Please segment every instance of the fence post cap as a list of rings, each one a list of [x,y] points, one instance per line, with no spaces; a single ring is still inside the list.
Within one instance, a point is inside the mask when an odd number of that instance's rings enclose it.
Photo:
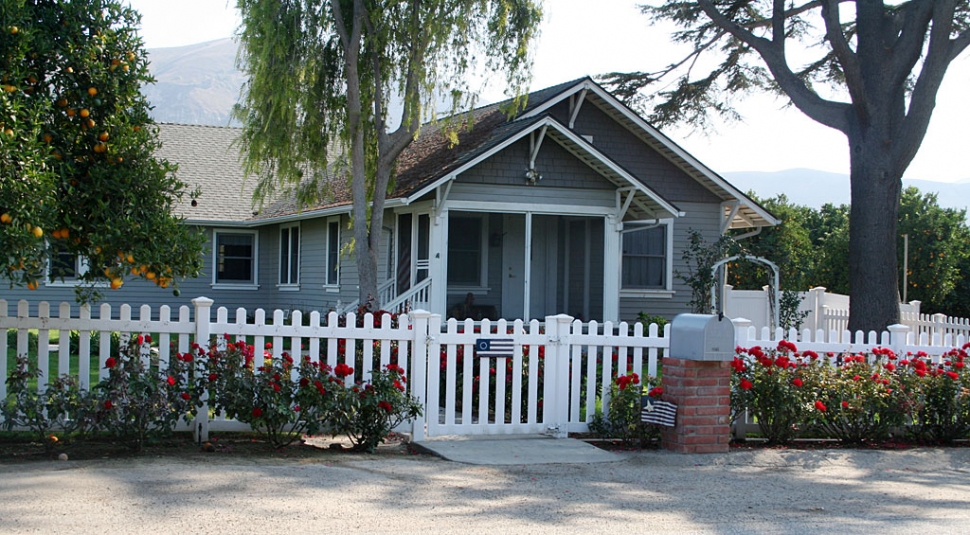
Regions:
[[[412,310],[411,314],[413,318],[427,319],[432,315],[430,311],[424,310],[422,309]]]
[[[560,314],[552,316],[546,316],[546,322],[571,323],[575,318],[567,314]]]
[[[910,328],[906,325],[900,324],[895,324],[887,327],[887,330],[892,333],[908,332]]]
[[[214,300],[203,296],[201,296],[191,300],[191,303],[196,306],[200,306],[203,307],[207,306],[211,307],[214,303]]]
[[[751,325],[752,321],[746,318],[741,317],[737,318],[730,319],[736,327],[747,327]]]

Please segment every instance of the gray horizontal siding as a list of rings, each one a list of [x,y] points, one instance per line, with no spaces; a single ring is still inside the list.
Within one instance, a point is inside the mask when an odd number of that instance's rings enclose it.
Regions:
[[[673,231],[674,246],[673,251],[673,285],[674,295],[670,298],[620,298],[620,319],[629,321],[636,319],[638,313],[643,312],[650,315],[660,315],[670,319],[677,314],[691,312],[688,303],[691,298],[690,288],[681,280],[678,274],[688,275],[687,265],[682,259],[689,231],[693,229],[701,232],[708,244],[718,240],[720,231],[719,204],[689,203],[681,203],[680,208],[686,212],[686,216],[675,220]]]

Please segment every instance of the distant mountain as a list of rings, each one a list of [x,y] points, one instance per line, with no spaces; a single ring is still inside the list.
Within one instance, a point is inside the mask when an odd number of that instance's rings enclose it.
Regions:
[[[210,42],[180,47],[149,49],[150,69],[157,83],[145,87],[144,92],[149,102],[154,106],[153,117],[159,122],[224,126],[230,124],[231,107],[238,101],[244,77],[235,67],[237,44],[231,39],[227,38]]]
[[[785,194],[792,203],[818,208],[826,203],[839,204],[848,204],[850,200],[849,175],[806,169],[790,169],[776,172],[733,172],[721,173],[727,180],[744,192],[753,191],[760,199]],[[937,193],[940,207],[970,210],[970,179],[954,183],[948,183],[923,180],[903,179],[903,188],[912,186],[924,193]]]

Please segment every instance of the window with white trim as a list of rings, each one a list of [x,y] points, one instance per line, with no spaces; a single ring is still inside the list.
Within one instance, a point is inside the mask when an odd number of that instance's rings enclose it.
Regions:
[[[74,285],[78,283],[81,276],[85,275],[89,269],[87,258],[68,251],[62,250],[55,248],[50,256],[47,267],[47,284],[52,285]]]
[[[280,250],[279,283],[282,286],[295,286],[299,284],[300,276],[300,228],[299,224],[294,224],[280,227]]]
[[[339,268],[340,242],[340,222],[338,217],[327,221],[327,253],[326,286],[339,286]]]
[[[647,227],[641,229],[633,228],[625,230],[622,236],[622,260],[621,283],[622,289],[646,290],[664,290],[669,289],[669,275],[668,224],[661,224],[657,226]]]
[[[214,237],[214,283],[226,285],[250,285],[255,286],[257,282],[257,236],[256,232],[238,231],[216,231]]]

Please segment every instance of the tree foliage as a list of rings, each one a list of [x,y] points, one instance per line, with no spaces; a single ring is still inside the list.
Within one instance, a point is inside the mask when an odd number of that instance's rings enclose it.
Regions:
[[[950,63],[970,45],[970,2],[955,0],[910,0],[890,4],[882,1],[806,0],[799,2],[756,0],[665,0],[655,6],[643,6],[643,11],[655,21],[670,21],[680,28],[672,37],[691,49],[684,57],[655,72],[615,73],[605,76],[606,84],[629,102],[652,107],[651,119],[658,124],[685,122],[705,127],[712,116],[738,117],[732,99],[754,91],[774,91],[787,96],[795,107],[817,122],[845,133],[850,147],[852,198],[848,265],[852,308],[849,327],[853,330],[881,329],[898,320],[897,214],[901,195],[901,178],[923,140],[943,77]],[[676,79],[667,87],[646,98],[640,93],[659,80]]]
[[[247,173],[258,177],[257,200],[279,191],[296,195],[302,206],[324,200],[338,192],[350,191],[361,304],[377,294],[377,266],[385,199],[392,182],[396,159],[416,136],[421,122],[434,117],[434,102],[446,96],[453,111],[468,106],[474,99],[470,78],[476,67],[505,71],[511,91],[519,95],[528,79],[530,43],[536,35],[541,13],[534,0],[340,0],[316,1],[238,0],[243,22],[240,32],[242,68],[248,77],[241,104],[233,112],[245,125],[241,141]],[[389,117],[390,103],[396,99],[402,103],[400,117]]]
[[[902,193],[898,225],[900,233],[909,235],[909,261],[903,263],[904,245],[901,237],[894,250],[899,256],[900,269],[908,265],[906,300],[923,302],[920,310],[931,313],[942,312],[952,316],[970,317],[970,294],[966,290],[970,272],[970,253],[966,245],[970,240],[966,211],[940,207],[935,193],[923,193],[911,186]],[[749,254],[765,257],[779,265],[782,275],[781,287],[786,290],[806,290],[820,285],[833,293],[848,293],[849,280],[848,265],[849,206],[827,204],[818,209],[791,204],[784,196],[760,200],[752,193],[748,193],[752,198],[768,208],[782,220],[781,224],[739,242]],[[766,283],[767,275],[758,265],[745,262],[731,263],[727,282],[738,289],[759,289]]]
[[[158,144],[156,130],[148,114],[149,106],[139,89],[151,80],[147,59],[136,31],[138,14],[115,0],[3,0],[0,18],[0,154],[0,276],[33,289],[45,278],[49,261],[60,255],[87,259],[88,270],[77,273],[81,300],[98,297],[100,286],[119,287],[129,275],[150,279],[162,288],[176,285],[179,278],[196,277],[201,269],[202,236],[182,224],[171,212],[175,202],[185,194],[185,185],[174,177],[174,166],[152,155]]]

